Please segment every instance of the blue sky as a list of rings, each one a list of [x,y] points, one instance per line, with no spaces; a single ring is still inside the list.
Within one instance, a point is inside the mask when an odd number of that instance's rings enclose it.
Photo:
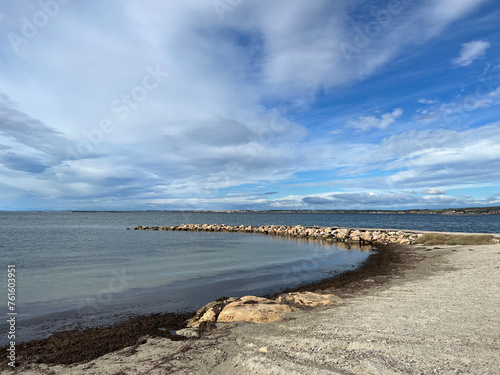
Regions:
[[[436,208],[500,205],[500,11],[500,4],[491,0],[435,0],[339,1],[255,0],[125,1],[118,2],[53,0],[27,1],[3,2],[0,15],[0,210],[92,209],[130,210],[223,209],[391,209]]]

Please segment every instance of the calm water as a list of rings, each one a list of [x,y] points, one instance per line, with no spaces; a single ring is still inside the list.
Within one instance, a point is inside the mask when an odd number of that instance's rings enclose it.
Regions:
[[[15,264],[17,271],[17,297],[16,304],[18,315],[17,342],[46,336],[55,330],[109,324],[130,315],[177,311],[194,310],[219,297],[274,293],[292,286],[311,282],[357,266],[369,256],[369,249],[341,248],[312,241],[297,240],[253,234],[229,233],[126,231],[127,227],[143,224],[150,225],[166,224],[171,225],[194,221],[210,221],[220,219],[201,215],[187,217],[183,214],[161,213],[0,213],[0,252],[2,259],[3,278],[7,278],[7,264]],[[6,337],[0,337],[1,344],[6,344]],[[1,324],[3,333],[6,326],[5,319]],[[5,296],[3,300],[6,313],[7,303]]]
[[[17,269],[17,282],[18,342],[45,336],[54,330],[111,323],[126,316],[160,312],[193,310],[219,297],[274,293],[292,286],[311,282],[356,267],[369,256],[367,249],[341,248],[312,241],[297,240],[253,234],[229,233],[129,231],[125,228],[140,225],[178,225],[184,223],[206,223],[260,225],[266,224],[393,228],[471,232],[500,232],[499,216],[388,215],[342,214],[214,213],[189,213],[143,212],[111,213],[28,212],[20,213],[0,212],[0,254],[4,271],[0,273],[6,279],[6,264],[15,264]],[[6,337],[0,337],[0,345],[6,343]],[[6,295],[3,300],[6,312]],[[4,333],[4,322],[0,325]]]

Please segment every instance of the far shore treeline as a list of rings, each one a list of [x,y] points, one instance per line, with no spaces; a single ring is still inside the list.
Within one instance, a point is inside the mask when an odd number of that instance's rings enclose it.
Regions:
[[[145,210],[140,212],[221,212],[225,213],[240,212],[277,213],[324,213],[347,214],[354,214],[358,213],[363,214],[434,214],[457,215],[500,215],[500,206],[496,206],[492,207],[482,207],[460,208],[434,209],[422,209],[400,210],[316,210]],[[74,210],[71,212],[136,212],[126,210],[122,211],[112,210]]]

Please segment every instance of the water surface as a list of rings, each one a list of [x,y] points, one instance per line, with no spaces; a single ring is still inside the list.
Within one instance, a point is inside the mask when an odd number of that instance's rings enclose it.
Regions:
[[[195,310],[207,303],[222,296],[236,296],[274,293],[287,288],[319,280],[358,266],[369,256],[369,248],[339,247],[312,241],[254,234],[238,233],[127,231],[126,228],[138,225],[177,225],[183,222],[217,220],[221,217],[187,217],[183,214],[165,213],[82,213],[58,212],[41,213],[29,212],[25,213],[0,213],[0,253],[6,264],[15,264],[17,271],[18,342],[45,336],[55,330],[109,324],[130,315]]]

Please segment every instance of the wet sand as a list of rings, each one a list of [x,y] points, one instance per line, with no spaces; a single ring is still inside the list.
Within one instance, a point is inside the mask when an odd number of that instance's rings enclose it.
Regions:
[[[176,341],[160,337],[149,337],[138,341],[135,348],[126,348],[80,364],[54,366],[41,363],[27,363],[19,370],[24,374],[158,374],[172,373],[219,374],[331,374],[341,373],[362,374],[436,373],[445,374],[493,374],[500,366],[500,317],[497,312],[500,292],[500,245],[426,247],[425,246],[385,246],[363,269],[349,273],[340,278],[309,285],[304,290],[322,291],[339,295],[343,301],[337,305],[293,312],[279,322],[263,324],[242,323],[218,324],[216,329],[206,333],[199,339]],[[24,361],[33,362],[29,356]]]

